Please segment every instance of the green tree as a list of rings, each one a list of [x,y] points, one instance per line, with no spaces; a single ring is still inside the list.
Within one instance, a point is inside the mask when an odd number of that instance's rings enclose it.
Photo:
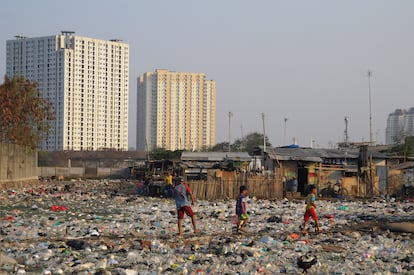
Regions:
[[[232,146],[232,151],[245,151],[252,155],[253,153],[254,148],[258,146],[263,146],[263,134],[257,133],[258,132],[253,132],[240,139],[237,139]],[[271,147],[272,146],[268,139],[267,135],[265,139],[266,143],[266,147],[267,146]]]
[[[221,152],[228,151],[228,144],[230,143],[226,142],[221,142],[223,143],[218,143],[211,147],[210,147],[208,151],[213,152]]]
[[[404,129],[400,129],[402,130],[398,131],[397,135],[393,137],[393,140],[395,147],[398,147],[403,145],[405,140],[408,135],[406,131]]]
[[[167,150],[163,148],[157,148],[150,152],[150,158],[153,160],[167,160],[180,159],[183,151],[181,150],[174,150],[176,151]]]
[[[414,149],[413,142],[414,137],[412,136],[408,136],[405,138],[404,149],[404,154],[405,158],[412,156],[413,154]]]
[[[389,155],[398,156],[406,155],[404,153],[405,148],[404,141],[407,135],[407,133],[403,130],[405,129],[401,129],[397,134],[397,135],[393,137],[393,145],[389,153]]]
[[[50,121],[54,120],[54,116],[51,105],[45,99],[41,98],[37,85],[22,77],[15,77],[11,79],[5,77],[4,82],[0,87],[0,141],[13,143],[28,146],[32,148],[36,148],[40,142],[50,134],[51,130],[51,126]]]

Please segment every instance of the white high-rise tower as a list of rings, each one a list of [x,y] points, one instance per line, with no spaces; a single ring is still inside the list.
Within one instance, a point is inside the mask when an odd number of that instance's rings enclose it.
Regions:
[[[103,40],[77,36],[72,32],[63,32],[59,35],[31,38],[16,36],[16,39],[7,41],[7,76],[10,78],[14,76],[22,76],[31,81],[36,81],[42,97],[48,99],[53,107],[56,119],[53,126],[52,135],[38,147],[42,150],[101,150],[105,149],[128,150],[128,119],[129,45],[118,40]]]

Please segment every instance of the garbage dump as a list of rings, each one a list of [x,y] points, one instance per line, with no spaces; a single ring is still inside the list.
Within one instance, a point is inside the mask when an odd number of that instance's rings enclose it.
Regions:
[[[224,274],[376,274],[414,274],[414,234],[413,230],[414,204],[409,200],[402,201],[380,197],[363,200],[317,200],[317,212],[322,233],[317,233],[314,224],[310,221],[307,235],[300,234],[305,206],[303,200],[258,200],[251,197],[247,203],[251,221],[246,227],[246,232],[241,234],[235,232],[235,200],[207,201],[197,201],[193,208],[198,224],[199,233],[194,235],[189,217],[184,218],[184,238],[177,238],[177,216],[174,201],[169,198],[146,197],[135,193],[133,182],[74,181],[70,182],[51,182],[17,190],[4,190],[0,192],[0,273],[13,274]]]

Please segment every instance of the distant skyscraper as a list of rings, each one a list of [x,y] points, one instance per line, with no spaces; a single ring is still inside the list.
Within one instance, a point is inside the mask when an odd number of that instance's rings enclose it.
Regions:
[[[405,127],[406,135],[409,136],[414,136],[414,106],[407,111],[405,118]]]
[[[43,98],[47,98],[54,108],[56,119],[53,125],[54,130],[51,136],[40,145],[41,150],[96,150],[107,149],[128,150],[128,117],[129,45],[117,40],[102,40],[77,36],[72,32],[62,32],[62,34],[44,37],[32,38],[17,36],[15,40],[7,40],[7,76],[12,77],[18,75],[37,82]]]
[[[200,150],[215,144],[216,100],[216,83],[212,80],[206,80],[205,74],[201,73],[188,73],[170,72],[167,70],[158,69],[154,72],[148,72],[138,77],[137,116],[137,150],[151,150],[157,148],[163,148],[167,150]]]
[[[414,136],[414,108],[410,108],[408,111],[403,109],[396,109],[393,113],[389,114],[387,121],[386,134],[386,144],[395,144],[398,142],[404,142],[403,138],[407,136]]]

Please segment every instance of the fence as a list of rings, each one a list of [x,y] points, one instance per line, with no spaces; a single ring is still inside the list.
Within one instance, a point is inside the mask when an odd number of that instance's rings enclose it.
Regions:
[[[2,187],[10,184],[14,184],[36,180],[38,179],[37,172],[37,151],[25,146],[18,145],[5,143],[0,143],[0,183]]]
[[[402,174],[390,173],[390,175],[388,177],[387,194],[394,195],[402,195],[403,192],[404,178]]]
[[[234,179],[226,180],[206,181],[189,181],[188,184],[196,199],[205,200],[230,199],[236,199],[239,194],[239,189],[241,185],[246,185],[248,189],[248,193],[249,197],[255,197],[259,199],[269,199],[282,198],[283,194],[283,190],[282,181],[278,179],[268,178],[249,178],[245,179]]]

